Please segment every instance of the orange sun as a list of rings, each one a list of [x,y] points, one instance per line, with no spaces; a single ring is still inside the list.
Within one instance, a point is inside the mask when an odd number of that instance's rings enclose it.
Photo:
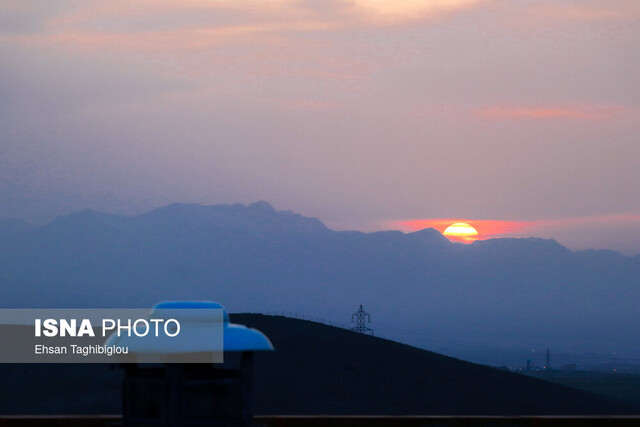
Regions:
[[[478,233],[476,229],[470,225],[466,223],[454,223],[446,228],[442,234],[450,240],[456,242],[466,243],[470,243],[476,240]]]

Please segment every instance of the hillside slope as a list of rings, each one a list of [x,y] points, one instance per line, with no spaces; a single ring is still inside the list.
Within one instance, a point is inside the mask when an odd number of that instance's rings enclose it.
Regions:
[[[258,328],[269,336],[276,351],[257,353],[255,357],[255,414],[390,414],[456,415],[563,414],[639,414],[640,407],[539,380],[462,361],[388,340],[372,337],[317,323],[283,317],[251,314],[234,314],[231,321]],[[0,364],[0,414],[117,414],[122,412],[121,400],[122,370],[112,365],[88,364],[30,364]]]
[[[255,361],[255,391],[256,413],[265,414],[465,414],[486,415],[531,414],[608,414],[639,413],[640,409],[631,405],[532,378],[466,362],[398,343],[304,320],[254,314],[234,314],[231,321],[258,328],[270,338],[276,349],[273,353],[257,353]]]

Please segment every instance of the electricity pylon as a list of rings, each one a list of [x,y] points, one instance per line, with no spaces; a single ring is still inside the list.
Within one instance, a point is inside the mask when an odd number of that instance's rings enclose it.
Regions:
[[[365,311],[364,310],[361,304],[358,310],[352,314],[351,323],[357,323],[355,327],[350,329],[353,331],[370,335],[374,336],[373,330],[365,326],[367,319],[370,324],[371,318],[370,314]]]

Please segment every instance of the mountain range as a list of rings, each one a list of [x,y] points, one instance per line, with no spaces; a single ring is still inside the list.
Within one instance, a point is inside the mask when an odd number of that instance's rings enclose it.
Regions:
[[[516,355],[515,349],[531,349],[534,363],[543,364],[542,354],[547,347],[558,353],[593,353],[632,358],[640,353],[637,324],[640,320],[640,256],[628,257],[606,250],[571,251],[553,240],[533,238],[506,238],[477,241],[468,245],[451,242],[432,228],[410,233],[387,231],[370,233],[329,230],[321,221],[288,211],[277,211],[265,201],[246,206],[241,204],[206,206],[191,204],[174,204],[135,216],[119,216],[90,211],[81,211],[36,228],[17,221],[0,223],[0,295],[3,307],[147,307],[163,300],[216,300],[233,312],[289,312],[325,318],[338,323],[348,323],[360,303],[371,314],[375,333],[439,351],[448,347],[475,352],[493,349]],[[522,352],[516,356],[524,364]]]

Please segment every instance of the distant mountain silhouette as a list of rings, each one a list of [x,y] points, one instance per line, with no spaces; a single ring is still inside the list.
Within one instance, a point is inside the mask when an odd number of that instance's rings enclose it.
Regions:
[[[7,235],[15,233],[23,232],[33,227],[27,221],[19,219],[4,219],[0,221],[0,235]]]
[[[315,218],[309,218],[287,211],[277,211],[265,201],[246,206],[240,204],[211,206],[174,204],[141,215],[129,217],[86,211],[63,217],[39,228],[15,227],[8,233],[0,233],[0,296],[5,307],[150,306],[160,300],[201,299],[220,301],[231,311],[292,311],[346,322],[360,303],[373,315],[373,328],[417,345],[434,346],[433,336],[498,347],[551,348],[555,351],[595,351],[608,354],[640,351],[636,330],[640,317],[640,257],[626,257],[611,251],[572,252],[550,239],[491,239],[467,245],[451,243],[433,228],[406,234],[398,231],[369,233],[332,231]]]

